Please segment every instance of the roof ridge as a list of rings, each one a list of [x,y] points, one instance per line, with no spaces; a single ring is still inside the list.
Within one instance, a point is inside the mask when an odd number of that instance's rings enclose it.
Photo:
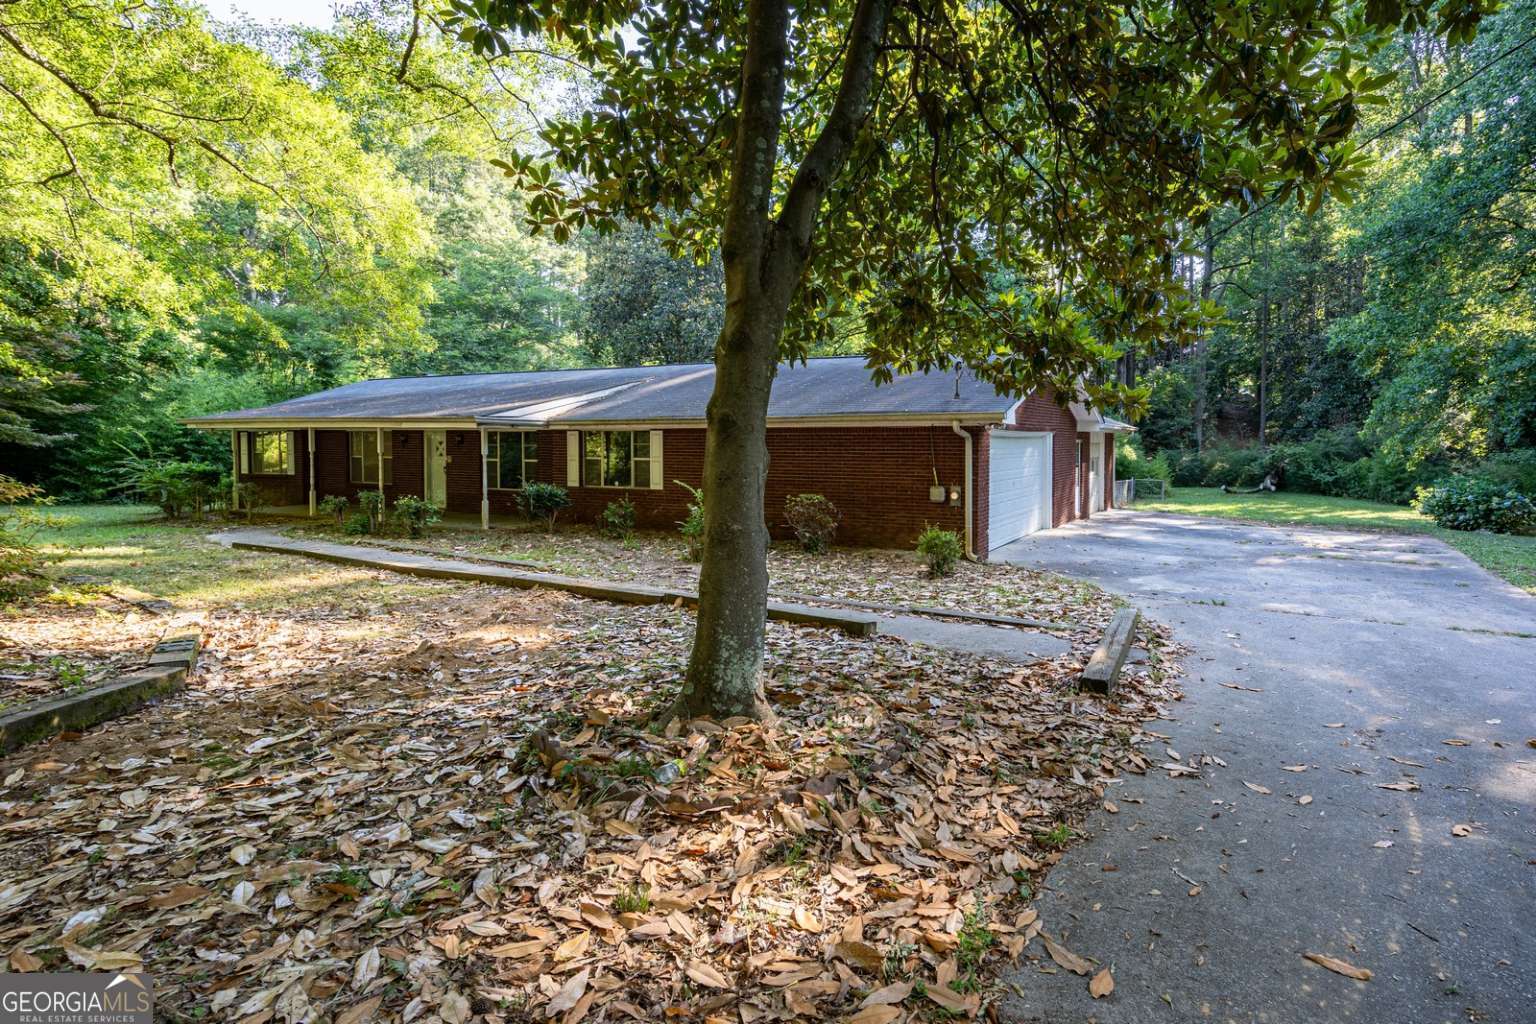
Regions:
[[[346,387],[355,384],[397,380],[423,380],[465,377],[515,376],[539,373],[577,373],[632,370],[639,371],[694,367],[713,367],[713,361],[625,365],[615,366],[553,367],[541,369],[505,370],[435,374],[412,374],[370,377],[348,382],[336,387]],[[808,357],[804,362],[825,362],[865,358],[858,355]],[[801,361],[794,358],[779,361],[793,365]]]

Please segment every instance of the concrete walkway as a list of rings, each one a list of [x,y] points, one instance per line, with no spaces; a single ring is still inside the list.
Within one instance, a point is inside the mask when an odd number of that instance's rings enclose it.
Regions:
[[[1153,750],[1158,763],[1195,766],[1199,776],[1132,778],[1110,793],[1119,814],[1100,813],[1088,824],[1092,838],[1056,866],[1037,902],[1048,931],[1072,951],[1112,966],[1114,995],[1093,1001],[1083,977],[1023,969],[1002,1019],[1057,1024],[1177,1021],[1529,1024],[1536,1017],[1536,751],[1526,741],[1536,736],[1536,602],[1432,538],[1254,526],[1221,520],[1119,511],[1011,544],[993,557],[1088,578],[1128,597],[1196,650],[1176,720],[1151,725],[1169,738]],[[1373,971],[1371,981],[1352,981],[1303,959],[1310,951]]]
[[[213,534],[218,543],[244,549],[295,555],[416,575],[520,587],[549,587],[600,600],[642,604],[669,603],[679,600],[691,606],[697,605],[697,592],[690,588],[662,587],[553,574],[373,546],[293,538],[272,530],[249,528]],[[836,607],[835,598],[810,603],[769,601],[768,618],[843,631],[860,637],[883,632],[906,641],[1028,664],[1068,652],[1071,642],[1052,635],[1013,628],[903,615],[887,615]]]

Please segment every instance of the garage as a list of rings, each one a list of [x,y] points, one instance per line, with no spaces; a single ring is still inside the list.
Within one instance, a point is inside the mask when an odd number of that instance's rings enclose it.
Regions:
[[[994,548],[1050,526],[1051,464],[1051,435],[1047,433],[995,430],[989,436],[988,546]]]

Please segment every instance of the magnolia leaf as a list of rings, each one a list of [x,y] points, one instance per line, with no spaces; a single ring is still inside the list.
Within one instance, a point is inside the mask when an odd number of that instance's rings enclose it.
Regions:
[[[1074,973],[1085,976],[1092,972],[1092,966],[1091,962],[1063,947],[1050,936],[1041,931],[1040,937],[1052,959],[1060,966]]]
[[[591,973],[590,967],[583,969],[567,981],[550,1000],[545,1009],[545,1017],[553,1017],[574,1007],[585,992]]]
[[[1367,982],[1373,978],[1372,972],[1368,969],[1357,967],[1345,961],[1323,954],[1311,952],[1302,954],[1306,959],[1322,966],[1331,971],[1350,978]]]
[[[691,960],[685,968],[685,972],[688,977],[698,983],[707,987],[723,989],[730,988],[731,984],[727,978],[711,965],[701,960]]]

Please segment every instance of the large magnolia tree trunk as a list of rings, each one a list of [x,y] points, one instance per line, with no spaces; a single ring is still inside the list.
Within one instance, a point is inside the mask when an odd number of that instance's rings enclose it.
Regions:
[[[705,536],[696,636],[684,685],[669,715],[772,718],[761,683],[768,579],[764,499],[767,470],[766,417],[782,332],[794,292],[809,259],[812,231],[825,192],[845,162],[867,113],[875,62],[884,33],[890,0],[860,0],[853,14],[840,88],[824,127],[797,170],[775,218],[770,218],[783,108],[789,15],[787,0],[751,0],[728,208],[722,239],[727,312],[716,350],[715,386],[708,408],[704,474]]]
[[[759,297],[729,302],[717,356],[716,386],[708,406],[704,481],[706,538],[699,590],[698,629],[677,711],[686,715],[771,717],[761,684],[767,587],[766,553],[769,537],[763,514],[767,470],[766,416],[783,318],[763,311]]]

